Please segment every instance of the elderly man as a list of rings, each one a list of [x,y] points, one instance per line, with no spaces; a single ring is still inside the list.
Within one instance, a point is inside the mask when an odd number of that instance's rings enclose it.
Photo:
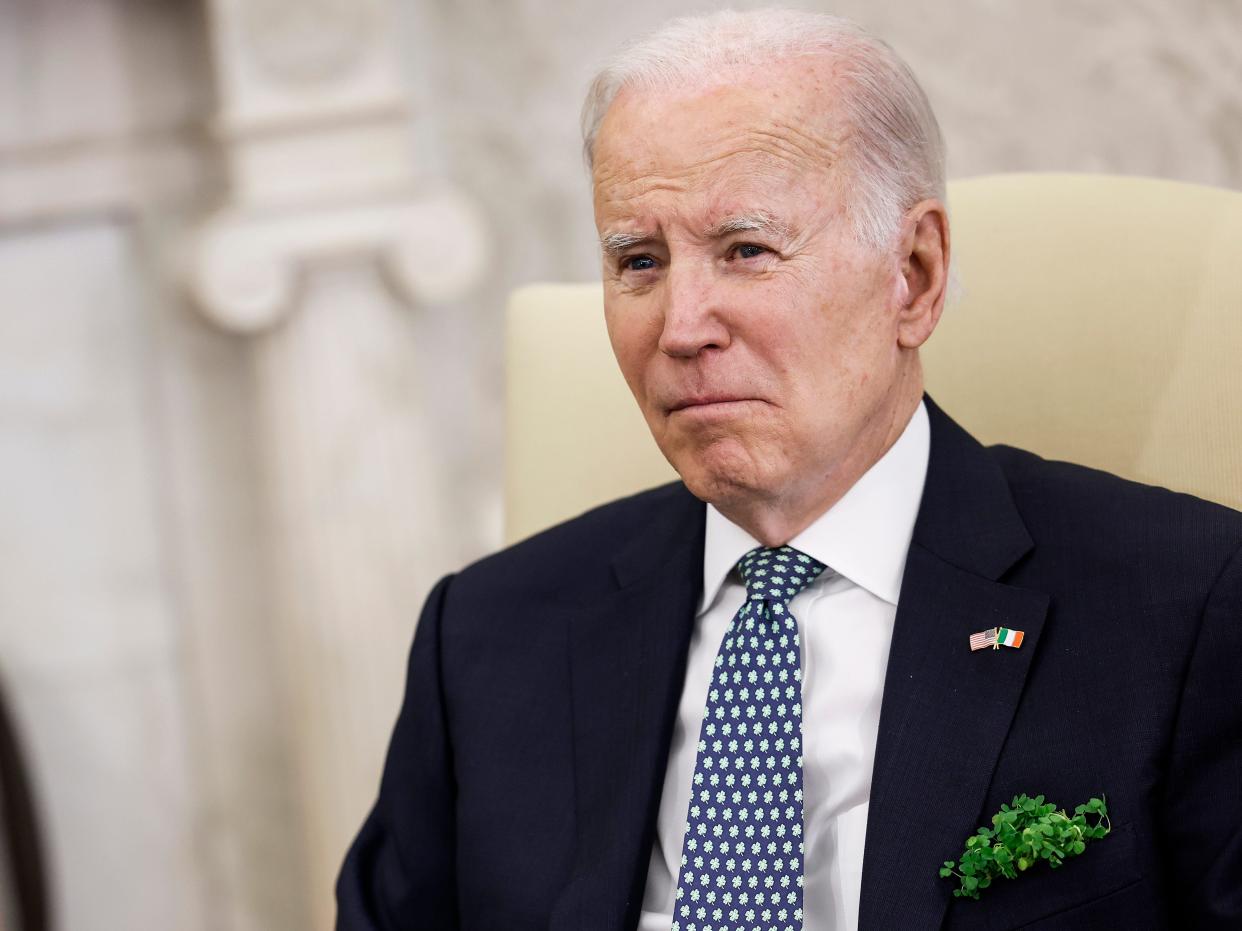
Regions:
[[[1242,700],[1235,682],[1242,655],[1242,516],[1216,506],[1008,448],[983,449],[924,396],[918,349],[932,335],[944,303],[950,245],[939,131],[920,87],[890,48],[835,17],[772,10],[677,21],[621,55],[595,80],[584,121],[604,263],[606,325],[621,369],[657,441],[683,482],[608,505],[474,565],[435,587],[420,621],[379,799],[348,856],[338,885],[341,929],[712,929],[1242,927]],[[1058,847],[1004,871],[940,869],[1003,804],[1026,792],[1070,808],[1101,795],[1109,817],[1093,811],[1064,837],[1027,832]]]

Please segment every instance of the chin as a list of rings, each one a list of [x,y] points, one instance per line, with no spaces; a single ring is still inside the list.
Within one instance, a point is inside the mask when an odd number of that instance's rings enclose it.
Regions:
[[[771,482],[765,482],[763,471],[747,450],[734,440],[715,441],[705,449],[681,450],[678,454],[665,454],[690,491],[699,499],[719,507],[740,500],[752,500],[763,495],[763,489],[771,486]]]

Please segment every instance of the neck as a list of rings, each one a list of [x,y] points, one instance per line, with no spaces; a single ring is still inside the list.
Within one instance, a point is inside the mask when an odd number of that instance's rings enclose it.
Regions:
[[[922,398],[922,378],[918,377],[911,389],[895,391],[892,403],[884,406],[855,439],[844,458],[832,466],[829,471],[807,485],[769,498],[758,499],[749,496],[745,499],[713,502],[719,511],[765,546],[774,547],[786,544],[834,506],[873,465],[886,454],[904,431]]]

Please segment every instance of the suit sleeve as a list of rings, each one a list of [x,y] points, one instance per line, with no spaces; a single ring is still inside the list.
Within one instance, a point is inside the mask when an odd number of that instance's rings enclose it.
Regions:
[[[410,654],[404,699],[389,746],[378,799],[345,858],[337,884],[337,931],[447,931],[458,927],[455,873],[455,785],[441,671],[441,629],[450,576],[441,580],[430,593],[418,624]]]
[[[1198,637],[1187,671],[1173,740],[1166,812],[1166,874],[1172,879],[1169,891],[1173,917],[1179,927],[1242,929],[1242,550],[1238,550],[1220,573],[1206,602]]]

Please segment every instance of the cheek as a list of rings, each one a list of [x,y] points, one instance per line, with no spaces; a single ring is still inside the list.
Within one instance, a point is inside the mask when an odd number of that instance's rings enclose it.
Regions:
[[[641,306],[616,306],[606,305],[605,320],[609,340],[618,365],[626,381],[639,400],[645,396],[645,374],[650,360],[658,350],[659,328]]]
[[[851,407],[874,374],[872,370],[878,362],[879,335],[870,320],[865,319],[855,307],[843,306],[835,302],[806,308],[783,341],[783,352],[771,357],[770,364],[786,387],[791,407],[799,413],[798,422],[806,424],[815,432],[822,431],[826,422],[833,422]]]

